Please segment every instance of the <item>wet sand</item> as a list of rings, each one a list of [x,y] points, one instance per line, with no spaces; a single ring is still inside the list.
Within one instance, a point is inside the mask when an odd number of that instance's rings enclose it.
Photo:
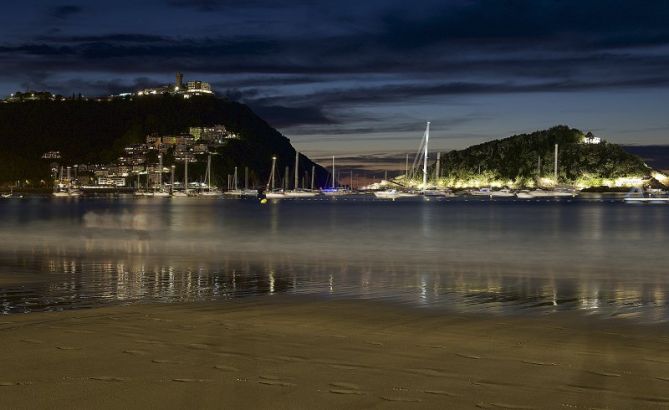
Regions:
[[[478,408],[509,409],[542,408],[666,408],[669,404],[669,330],[665,325],[643,326],[619,320],[588,319],[572,313],[535,317],[464,316],[430,310],[395,307],[378,302],[321,300],[279,296],[203,304],[136,305],[72,311],[0,316],[0,408],[389,408]]]

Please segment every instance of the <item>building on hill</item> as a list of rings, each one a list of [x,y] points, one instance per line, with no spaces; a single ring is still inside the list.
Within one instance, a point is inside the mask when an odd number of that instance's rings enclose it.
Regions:
[[[192,95],[213,95],[213,92],[209,83],[200,81],[189,81],[186,88],[184,98]]]
[[[177,71],[175,78],[175,83],[154,87],[145,88],[132,93],[124,93],[110,96],[109,98],[126,98],[135,96],[139,97],[157,95],[176,95],[185,98],[190,98],[193,96],[207,95],[212,96],[215,94],[210,83],[198,80],[192,80],[184,83],[184,75]]]
[[[39,101],[64,101],[65,97],[58,95],[45,91],[29,91],[25,92],[17,92],[10,95],[11,96],[6,99],[2,101],[7,103],[16,102]]]
[[[595,136],[590,132],[588,132],[582,139],[582,143],[587,144],[591,144],[595,145],[596,144],[600,144],[602,141],[600,137]]]
[[[214,144],[223,144],[226,139],[237,139],[240,137],[238,135],[233,133],[226,129],[225,125],[215,125],[211,127],[189,127],[189,134],[193,136],[196,141],[203,141]]]

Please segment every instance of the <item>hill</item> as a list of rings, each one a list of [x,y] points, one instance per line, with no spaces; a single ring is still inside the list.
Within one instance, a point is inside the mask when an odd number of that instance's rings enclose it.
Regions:
[[[176,96],[148,96],[143,98],[105,100],[101,101],[76,99],[64,101],[36,101],[0,104],[0,143],[3,147],[0,151],[0,182],[32,180],[30,181],[49,180],[49,161],[40,159],[43,153],[54,150],[60,151],[62,155],[61,164],[70,165],[77,163],[109,163],[122,154],[124,146],[143,142],[147,134],[155,133],[167,134],[187,131],[190,126],[210,126],[220,123],[240,137],[236,140],[228,141],[225,146],[218,148],[218,154],[213,159],[214,178],[220,185],[225,186],[227,175],[233,172],[234,167],[249,167],[258,183],[266,181],[271,167],[271,157],[277,154],[280,172],[285,166],[294,167],[295,151],[288,139],[255,114],[245,105],[224,99],[209,97],[197,97],[186,99]],[[324,185],[329,174],[322,167],[315,165],[318,185]],[[304,156],[300,162],[301,173],[311,170],[312,162]],[[201,163],[193,169],[193,176],[202,171]]]
[[[473,146],[463,150],[452,151],[442,155],[440,163],[440,184],[457,187],[474,186],[502,186],[529,187],[555,184],[554,173],[554,147],[557,143],[559,148],[558,175],[558,184],[571,184],[581,188],[587,188],[599,186],[620,186],[633,185],[642,179],[648,180],[658,175],[637,156],[629,153],[620,146],[595,138],[592,134],[564,126],[557,126],[546,130],[517,135]],[[586,143],[587,138],[597,143]],[[539,169],[539,158],[542,164]],[[434,165],[431,172],[435,172]]]

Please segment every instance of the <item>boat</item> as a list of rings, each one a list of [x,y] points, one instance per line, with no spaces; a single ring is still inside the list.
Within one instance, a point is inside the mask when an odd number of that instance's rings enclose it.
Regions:
[[[405,192],[394,189],[386,189],[388,190],[378,191],[374,192],[375,197],[379,199],[386,199],[395,200],[401,198],[417,197],[420,194],[412,192]]]
[[[284,195],[287,197],[292,198],[308,198],[316,196],[320,194],[317,192],[302,190],[293,190],[289,191],[285,191]]]
[[[574,197],[578,195],[578,193],[576,190],[568,188],[558,188],[554,190],[549,190],[537,189],[529,191],[530,190],[523,190],[516,193],[516,197],[520,199],[526,199],[549,198],[570,197]]]
[[[299,188],[299,152],[296,151],[294,173],[294,181],[293,190],[288,190],[284,191],[285,197],[292,198],[308,198],[317,196],[319,193],[315,191],[303,189]]]
[[[54,187],[54,191],[52,195],[55,197],[77,197],[82,195],[82,191],[74,187],[70,172],[71,167],[67,166],[67,177],[64,178],[63,173],[63,167],[60,167],[58,179]]]
[[[216,187],[212,188],[211,181],[211,153],[209,153],[207,163],[206,176],[205,174],[206,185],[205,189],[198,192],[198,196],[209,197],[219,197],[224,194],[218,189]],[[236,186],[237,172],[237,167],[235,167],[235,184]]]
[[[490,193],[490,197],[496,198],[494,197],[503,198],[515,197],[516,193],[510,190],[505,188],[506,189],[496,190],[492,190]]]
[[[6,199],[15,198],[23,198],[23,195],[19,194],[15,194],[13,191],[13,187],[12,186],[9,193],[6,193],[0,194],[0,198]]]
[[[438,189],[434,188],[430,189],[427,189],[420,192],[423,196],[428,197],[454,197],[455,195],[452,191],[447,189],[445,190]]]
[[[276,164],[277,157],[273,155],[272,160],[272,166],[269,179],[264,194],[264,198],[269,199],[281,199],[286,198],[284,190],[275,188],[275,184]]]
[[[669,203],[669,198],[664,191],[660,190],[650,190],[646,191],[642,188],[634,188],[629,191],[623,199],[624,203],[639,203],[664,204]]]
[[[333,155],[332,160],[332,184],[330,188],[325,188],[320,190],[321,193],[326,196],[331,197],[350,195],[351,191],[341,187],[337,187],[335,173],[335,158]]]
[[[521,190],[516,193],[516,197],[520,199],[533,199],[535,198],[530,191],[526,190]]]
[[[530,192],[534,198],[544,198],[549,197],[547,198],[566,197],[574,197],[579,194],[574,190],[566,188],[558,188],[554,190],[550,190],[536,189]]]
[[[492,194],[492,189],[487,187],[486,187],[475,190],[469,190],[469,194],[473,196],[485,196],[490,197]]]
[[[254,189],[234,189],[232,190],[226,191],[222,194],[225,196],[242,198],[255,197],[258,195],[258,190]]]
[[[286,198],[286,197],[285,193],[281,190],[279,190],[275,191],[265,192],[265,198],[270,199],[281,199]]]
[[[351,192],[343,188],[326,188],[319,191],[324,195],[330,197],[341,196],[350,195]]]
[[[553,196],[558,197],[575,197],[579,195],[579,192],[576,190],[571,188],[559,187],[560,188],[556,188],[553,192]]]

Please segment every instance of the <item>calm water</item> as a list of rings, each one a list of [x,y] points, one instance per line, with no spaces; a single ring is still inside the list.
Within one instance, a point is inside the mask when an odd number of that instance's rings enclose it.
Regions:
[[[323,297],[381,299],[420,307],[501,314],[542,313],[564,310],[576,310],[605,317],[628,317],[645,323],[669,320],[669,267],[667,260],[669,205],[627,205],[617,201],[584,199],[542,202],[463,200],[381,202],[370,200],[287,201],[263,206],[254,200],[188,199],[66,199],[32,198],[0,201],[0,313],[10,313],[88,307],[107,303],[204,301],[242,297],[251,295],[308,294]]]

